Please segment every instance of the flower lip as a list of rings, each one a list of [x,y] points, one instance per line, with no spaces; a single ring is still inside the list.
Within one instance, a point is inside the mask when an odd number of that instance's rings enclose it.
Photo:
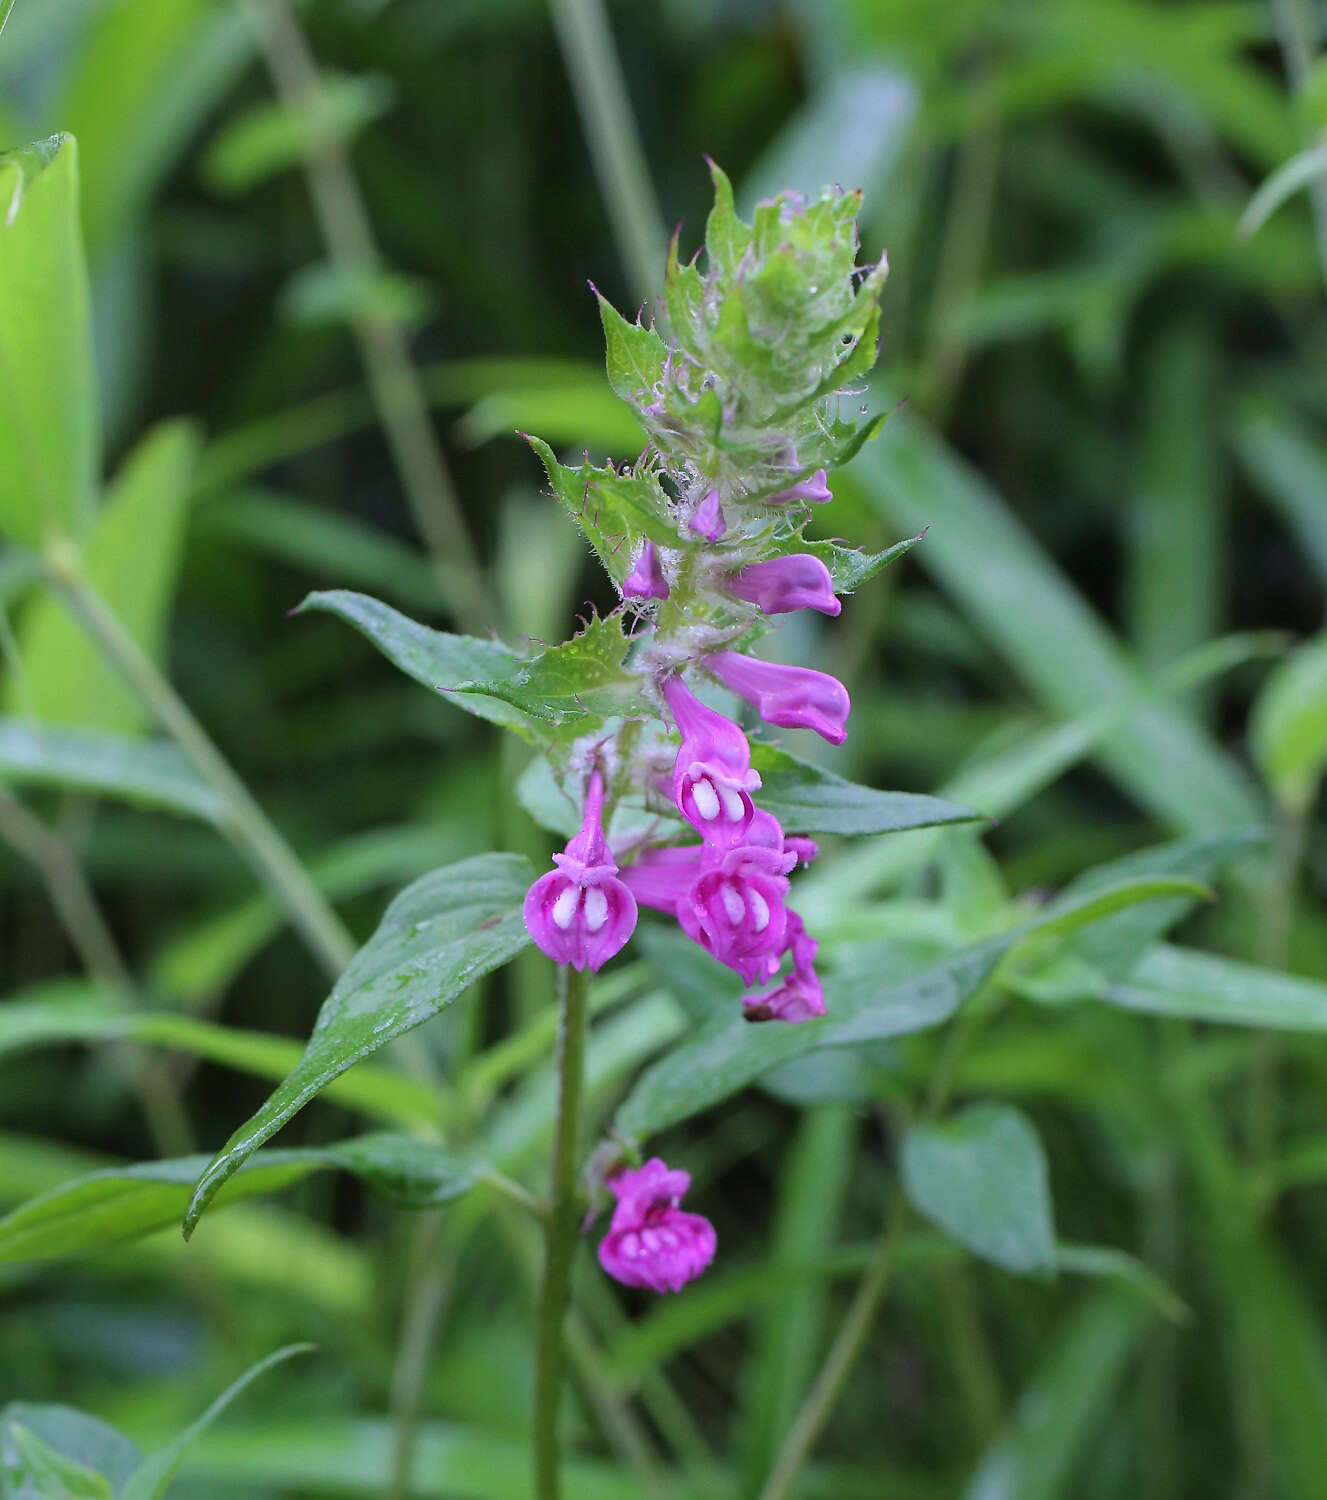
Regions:
[[[674,764],[671,791],[680,811],[707,842],[722,847],[738,844],[745,836],[756,811],[750,793],[760,786],[760,775],[750,767],[750,747],[740,727],[700,702],[674,673],[664,684],[663,693],[683,738]]]
[[[581,829],[554,858],[556,868],[539,877],[528,889],[522,909],[526,928],[537,947],[556,962],[596,971],[626,945],[637,923],[636,899],[626,884],[618,878],[618,869],[607,847],[602,827],[603,779],[597,766],[590,777]]]

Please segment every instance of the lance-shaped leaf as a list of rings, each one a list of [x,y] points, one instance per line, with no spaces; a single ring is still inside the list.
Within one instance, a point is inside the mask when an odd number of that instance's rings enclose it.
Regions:
[[[853,592],[912,549],[925,536],[924,532],[903,540],[878,553],[869,553],[831,541],[811,540],[801,537],[790,540],[781,550],[785,553],[808,552],[819,558],[826,566],[831,576],[835,593],[846,594]]]
[[[655,386],[662,376],[669,350],[662,338],[651,328],[625,320],[603,296],[596,292],[606,342],[606,370],[611,387],[621,399],[638,408],[649,403]]]
[[[0,156],[0,455],[0,534],[34,545],[59,532],[81,533],[91,516],[100,466],[100,427],[93,368],[88,284],[79,220],[78,146],[71,135],[59,135]]]
[[[793,832],[813,834],[873,834],[980,820],[982,815],[966,807],[927,795],[877,790],[860,786],[767,743],[752,745],[751,764],[762,776],[759,804]]]
[[[104,1169],[69,1181],[21,1205],[0,1220],[0,1264],[37,1261],[90,1252],[144,1237],[179,1222],[198,1177],[208,1163],[206,1155],[191,1156]],[[440,1205],[468,1192],[485,1174],[481,1163],[444,1150],[429,1141],[393,1133],[375,1133],[316,1148],[262,1150],[249,1158],[218,1194],[218,1208],[248,1198],[280,1192],[314,1173],[340,1169],[351,1173],[406,1208],[419,1208]]]
[[[643,679],[625,669],[628,646],[621,614],[592,619],[584,630],[566,642],[548,648],[511,675],[462,683],[460,691],[500,698],[531,718],[555,729],[570,725],[577,734],[587,731],[594,719],[651,712],[652,705],[643,693]]]
[[[600,467],[585,462],[573,468],[559,463],[548,444],[533,436],[528,440],[543,464],[558,499],[576,523],[619,589],[646,539],[663,546],[677,548],[683,543],[667,512],[668,501],[656,476],[616,472],[611,464]]]
[[[1020,1273],[1050,1274],[1055,1266],[1055,1236],[1045,1155],[1034,1127],[1020,1112],[1009,1105],[988,1103],[971,1106],[950,1120],[916,1127],[905,1136],[901,1156],[901,1176],[908,1198],[922,1214],[976,1254],[1008,1270]]]
[[[198,776],[171,742],[146,742],[124,736],[35,724],[20,718],[0,717],[0,783],[28,783],[58,787],[123,798],[141,805],[218,822],[224,812],[218,794]]]
[[[312,592],[295,612],[318,611],[332,613],[353,626],[404,673],[474,715],[528,733],[527,718],[503,700],[480,694],[457,693],[456,684],[477,679],[496,681],[519,672],[524,659],[500,643],[438,631],[414,621],[371,596],[344,590]]]
[[[491,854],[471,858],[421,878],[393,901],[372,939],[359,951],[322,1008],[301,1061],[257,1113],[234,1133],[200,1178],[183,1223],[187,1236],[221,1185],[296,1112],[346,1069],[445,1008],[478,978],[505,963],[529,942],[520,908],[533,874],[526,862],[516,856]]]
[[[107,1477],[52,1449],[19,1421],[10,1418],[0,1433],[0,1500],[115,1500]]]

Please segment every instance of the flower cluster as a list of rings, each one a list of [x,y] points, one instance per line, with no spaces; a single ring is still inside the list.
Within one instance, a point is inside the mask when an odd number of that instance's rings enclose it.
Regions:
[[[757,800],[762,784],[744,729],[697,695],[704,679],[749,705],[767,726],[814,731],[836,747],[845,740],[850,704],[844,685],[825,672],[763,660],[751,649],[775,617],[806,610],[837,617],[842,593],[869,573],[860,554],[803,536],[813,508],[832,501],[826,468],[849,458],[868,434],[838,417],[838,393],[873,363],[883,265],[857,269],[856,194],[831,191],[809,204],[789,194],[759,206],[753,227],[736,218],[727,181],[715,168],[716,203],[706,231],[707,269],[679,264],[674,246],[655,325],[628,324],[601,300],[611,381],[649,436],[650,445],[632,470],[564,468],[538,443],[553,482],[618,585],[631,626],[630,672],[656,717],[652,727],[631,713],[596,726],[564,754],[564,781],[584,807],[581,828],[530,890],[523,911],[532,940],[555,961],[596,970],[629,941],[640,905],[662,912],[747,986],[742,1013],[752,1022],[802,1023],[826,1013],[814,938],[788,903],[791,874],[818,853],[810,837],[786,830]],[[654,1160],[608,1179],[618,1205],[599,1257],[608,1273],[629,1284],[673,1291],[703,1270],[713,1255],[714,1235],[706,1221],[677,1208],[689,1177]],[[610,803],[632,802],[653,820],[610,844],[605,827],[606,788]],[[847,583],[835,571],[846,556],[858,561]]]

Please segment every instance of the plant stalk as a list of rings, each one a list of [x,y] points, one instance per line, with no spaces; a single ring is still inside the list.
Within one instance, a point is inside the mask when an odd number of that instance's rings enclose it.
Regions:
[[[539,1301],[536,1341],[534,1451],[536,1500],[558,1500],[560,1493],[559,1466],[559,1419],[565,1359],[564,1329],[581,1206],[577,1184],[579,1120],[582,1096],[588,1007],[588,976],[564,964],[559,970],[560,1021],[556,1059],[558,1085],[549,1206],[545,1224],[545,1262]]]
[[[222,798],[226,811],[224,830],[276,898],[330,978],[338,978],[356,951],[352,937],[305,871],[304,867],[171,685],[143,651],[83,573],[77,555],[62,550],[48,559],[53,583],[70,612],[197,771]]]
[[[356,312],[351,321],[375,407],[416,526],[434,560],[449,604],[464,628],[484,635],[495,625],[492,609],[455,485],[433,430],[428,405],[401,326],[391,318]],[[379,274],[384,266],[349,158],[341,144],[331,141],[307,156],[305,167],[314,210],[333,268],[352,275]],[[321,85],[318,68],[294,14],[281,0],[250,0],[246,7],[280,100],[293,111],[308,110]]]
[[[856,1292],[846,1316],[783,1445],[758,1500],[785,1500],[798,1474],[813,1449],[863,1349],[890,1280],[894,1260],[907,1214],[901,1198],[893,1220]]]

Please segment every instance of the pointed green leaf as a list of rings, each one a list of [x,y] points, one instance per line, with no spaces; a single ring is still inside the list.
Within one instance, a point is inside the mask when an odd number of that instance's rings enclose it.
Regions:
[[[135,1240],[179,1222],[208,1158],[202,1154],[100,1170],[63,1184],[23,1204],[0,1219],[0,1264],[48,1260]],[[484,1175],[483,1165],[415,1137],[391,1133],[373,1133],[318,1148],[260,1150],[244,1162],[218,1195],[217,1207],[284,1190],[312,1174],[330,1170],[348,1171],[405,1208],[439,1206],[468,1192]]]
[[[100,467],[100,427],[94,379],[88,285],[79,221],[78,145],[72,136],[59,135],[0,156],[0,454],[0,534],[36,546],[55,533],[81,534],[91,515]]]
[[[606,344],[606,368],[610,385],[620,398],[637,407],[647,405],[652,398],[653,389],[661,378],[668,351],[663,339],[651,328],[646,328],[640,322],[630,323],[601,295],[596,292]]]
[[[658,545],[676,548],[682,544],[667,511],[667,499],[656,477],[618,473],[610,464],[599,468],[586,462],[574,468],[560,464],[547,444],[534,437],[527,439],[542,461],[557,498],[575,521],[619,589],[632,567],[646,537]]]
[[[145,742],[127,737],[35,724],[19,718],[0,717],[0,783],[48,785],[122,798],[140,805],[193,816],[216,824],[223,816],[223,806],[216,792],[198,776],[171,742]]]
[[[317,1346],[307,1343],[289,1345],[276,1351],[253,1365],[221,1394],[200,1417],[163,1449],[149,1456],[124,1488],[119,1500],[161,1500],[177,1470],[187,1450],[233,1400],[258,1377],[274,1366],[296,1355],[312,1351]]]
[[[1151,948],[1122,980],[1104,987],[1100,998],[1129,1009],[1211,1023],[1304,1032],[1327,1032],[1327,983],[1246,964],[1226,957],[1160,944]]]
[[[530,717],[558,728],[570,725],[578,734],[588,729],[592,719],[652,712],[652,702],[645,696],[643,679],[624,668],[628,645],[621,613],[592,619],[581,632],[565,642],[547,649],[509,676],[459,683],[457,691],[500,698]]]
[[[900,1161],[903,1186],[911,1202],[922,1214],[976,1254],[1012,1272],[1049,1275],[1055,1268],[1055,1239],[1045,1155],[1033,1125],[1010,1105],[989,1103],[971,1106],[949,1120],[913,1128],[904,1139]]]
[[[709,165],[714,191],[714,204],[707,219],[705,233],[706,252],[712,268],[725,276],[732,276],[737,270],[752,241],[751,229],[738,217],[735,209],[733,188],[727,176],[715,162],[710,161]]]
[[[169,422],[154,428],[123,464],[93,525],[84,550],[83,568],[91,583],[146,653],[158,662],[164,662],[166,634],[200,436],[190,422]],[[38,598],[20,623],[19,648],[24,667],[23,685],[12,679],[7,684],[6,705],[11,714],[33,710],[43,722],[131,734],[142,731],[146,717],[144,709],[56,597]]]
[[[853,592],[912,549],[926,535],[922,533],[903,540],[878,553],[871,554],[833,542],[801,537],[787,543],[786,552],[805,551],[817,556],[829,570],[836,594],[847,594]]]
[[[941,799],[913,793],[879,791],[858,785],[810,763],[801,760],[773,745],[758,743],[752,746],[751,764],[761,775],[760,807],[773,814],[791,832],[814,834],[873,834],[981,820],[982,814]]]
[[[468,712],[519,731],[528,731],[527,718],[503,701],[490,696],[456,693],[456,684],[472,679],[496,680],[517,674],[525,660],[500,643],[437,631],[417,623],[371,596],[344,590],[312,592],[295,612],[322,611],[334,614],[356,628],[401,671]]]
[[[185,1231],[188,1235],[219,1188],[249,1156],[311,1099],[348,1068],[448,1006],[477,979],[506,962],[530,941],[521,914],[522,901],[533,876],[528,864],[517,856],[490,854],[463,861],[417,880],[391,904],[373,937],[356,955],[320,1011],[310,1041],[298,1065],[256,1114],[236,1131],[201,1176],[185,1217]]]

